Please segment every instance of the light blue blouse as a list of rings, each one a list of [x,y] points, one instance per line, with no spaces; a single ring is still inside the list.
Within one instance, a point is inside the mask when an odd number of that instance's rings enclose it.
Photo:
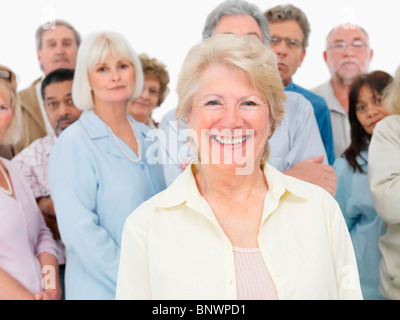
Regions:
[[[126,219],[140,204],[165,188],[162,167],[158,164],[150,164],[146,152],[151,145],[153,149],[155,141],[146,141],[146,133],[150,128],[129,117],[134,126],[140,146],[141,161],[133,163],[125,156],[114,140],[104,122],[93,111],[85,110],[79,120],[70,126],[61,134],[51,152],[49,167],[49,183],[55,207],[58,224],[62,240],[66,247],[66,299],[114,299],[119,261],[122,230]],[[139,158],[123,141],[118,138],[125,151],[134,159]]]
[[[381,253],[378,246],[378,240],[385,230],[382,221],[375,210],[372,200],[369,188],[367,170],[368,152],[365,151],[360,154],[364,159],[358,157],[357,161],[361,166],[365,173],[361,173],[357,171],[354,173],[352,168],[344,157],[340,157],[336,159],[333,166],[337,175],[337,190],[335,198],[338,201],[348,227],[351,237],[356,256],[360,277],[360,281],[364,299],[369,300],[383,299],[378,290],[379,280],[379,265],[381,258]]]

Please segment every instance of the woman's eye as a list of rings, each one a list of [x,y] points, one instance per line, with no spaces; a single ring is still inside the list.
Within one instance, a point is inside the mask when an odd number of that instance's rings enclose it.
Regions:
[[[361,112],[359,111],[363,111],[365,108],[365,106],[363,105],[358,105],[360,106],[356,106],[356,111]]]
[[[207,102],[206,105],[211,106],[215,106],[219,105],[219,102],[215,100],[214,100]]]
[[[377,98],[375,102],[378,106],[379,105],[382,103],[382,99],[381,98]]]
[[[258,106],[258,104],[256,102],[252,101],[245,101],[241,103],[241,106],[247,108],[253,108]]]

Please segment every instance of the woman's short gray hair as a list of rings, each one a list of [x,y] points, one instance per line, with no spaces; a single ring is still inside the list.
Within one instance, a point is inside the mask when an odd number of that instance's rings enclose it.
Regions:
[[[218,22],[222,16],[227,15],[249,15],[255,19],[260,28],[263,37],[263,41],[266,46],[269,46],[270,36],[268,24],[268,21],[265,17],[260,9],[255,5],[245,1],[241,0],[227,0],[218,5],[207,17],[202,33],[203,41],[210,37],[214,34],[215,28]]]
[[[269,119],[271,126],[270,133],[273,134],[278,124],[282,121],[284,114],[284,106],[283,104],[286,99],[282,82],[277,66],[277,57],[271,49],[262,44],[259,40],[252,36],[238,36],[231,34],[220,34],[211,37],[206,41],[195,46],[189,51],[184,61],[179,75],[177,87],[178,99],[178,104],[176,112],[176,117],[178,121],[185,120],[190,114],[193,102],[193,98],[199,88],[200,83],[200,79],[205,70],[216,65],[224,65],[233,66],[245,71],[249,74],[255,86],[262,96],[269,103]],[[268,159],[269,155],[269,146],[267,141],[262,159]]]
[[[72,97],[75,104],[80,110],[93,109],[94,105],[91,86],[89,80],[89,73],[92,72],[97,65],[105,60],[109,54],[120,57],[132,63],[135,71],[135,88],[131,99],[135,99],[141,94],[143,87],[143,72],[139,57],[137,55],[127,40],[121,35],[115,32],[107,31],[94,33],[85,38],[78,50],[77,61],[74,78],[72,92]]]

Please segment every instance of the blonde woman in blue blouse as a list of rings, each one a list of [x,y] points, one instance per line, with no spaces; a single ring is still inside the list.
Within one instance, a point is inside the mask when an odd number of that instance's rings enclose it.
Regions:
[[[361,294],[356,263],[350,237],[339,206],[329,193],[319,187],[282,174],[267,163],[269,152],[268,140],[281,120],[284,112],[283,103],[285,97],[274,53],[253,36],[240,37],[230,34],[220,34],[212,37],[190,50],[182,66],[177,88],[179,99],[176,117],[188,119],[193,149],[197,152],[199,160],[189,165],[170,187],[144,203],[130,215],[124,227],[117,290],[117,299],[361,299]]]
[[[49,167],[49,183],[61,237],[66,247],[66,270],[65,281],[66,299],[114,299],[119,261],[122,229],[128,215],[141,203],[165,188],[161,166],[150,164],[145,155],[150,142],[146,141],[147,126],[134,120],[127,112],[128,102],[139,95],[143,86],[143,77],[141,65],[137,56],[126,39],[114,32],[100,32],[89,36],[82,43],[79,50],[73,85],[72,94],[75,105],[84,111],[79,119],[60,135],[51,153]]]

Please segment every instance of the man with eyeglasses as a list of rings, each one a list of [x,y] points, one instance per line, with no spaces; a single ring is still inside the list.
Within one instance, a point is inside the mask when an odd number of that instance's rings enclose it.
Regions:
[[[294,83],[292,78],[296,71],[301,66],[306,54],[306,50],[310,31],[310,26],[307,18],[303,11],[296,7],[290,4],[288,5],[279,5],[267,10],[264,14],[268,21],[271,37],[269,45],[278,57],[278,68],[286,91],[293,91],[302,94],[305,98],[311,102],[325,148],[328,158],[329,164],[332,165],[335,159],[333,139],[329,110],[325,99],[308,90]]]
[[[354,79],[361,74],[368,72],[370,62],[373,56],[373,51],[369,46],[369,37],[365,30],[358,26],[351,24],[344,24],[336,27],[327,35],[327,48],[324,52],[324,59],[329,69],[331,75],[331,79],[312,90],[315,93],[322,96],[326,99],[330,112],[336,157],[340,156],[350,144],[350,127],[348,119],[348,113],[349,103],[348,98],[350,87]]]

